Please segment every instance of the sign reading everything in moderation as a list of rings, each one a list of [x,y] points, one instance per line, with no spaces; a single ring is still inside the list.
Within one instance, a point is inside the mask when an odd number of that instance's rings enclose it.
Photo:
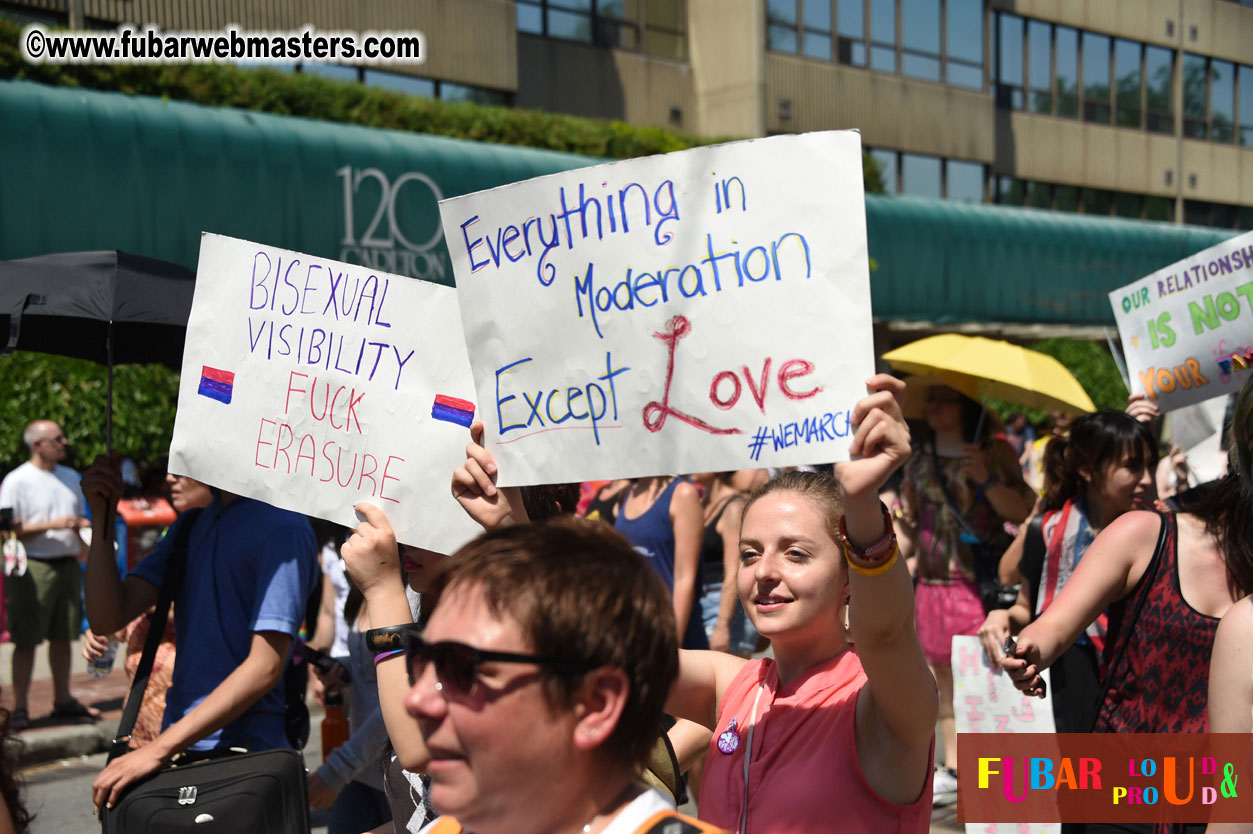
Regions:
[[[874,368],[860,138],[848,131],[759,139],[574,170],[440,202],[488,447],[500,465],[500,484],[543,483],[827,462],[845,459],[853,431],[849,416]]]
[[[1253,364],[1253,233],[1246,233],[1200,252],[1109,294],[1119,329],[1133,392],[1144,392],[1164,412],[1238,391]]]
[[[385,510],[399,541],[448,554],[481,529],[456,507],[448,491],[452,470],[462,463],[475,404],[454,289],[353,265],[207,233],[202,238],[194,300],[187,331],[177,415],[170,455],[170,470],[235,493],[353,527],[357,522],[352,507],[363,499]]]

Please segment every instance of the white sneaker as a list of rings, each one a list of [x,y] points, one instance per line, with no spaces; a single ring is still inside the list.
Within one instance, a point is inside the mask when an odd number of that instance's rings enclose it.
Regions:
[[[958,783],[956,771],[939,764],[935,769],[933,777],[933,807],[944,807],[956,803]]]

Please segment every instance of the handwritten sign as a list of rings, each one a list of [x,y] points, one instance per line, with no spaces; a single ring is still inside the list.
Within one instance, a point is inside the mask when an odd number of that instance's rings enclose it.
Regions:
[[[826,462],[846,458],[851,435],[850,412],[874,369],[860,141],[856,132],[828,132],[747,141],[564,172],[441,202],[470,358],[490,449],[501,466],[501,484],[524,484]]]
[[[954,708],[958,735],[968,733],[1054,733],[1055,729],[1051,700],[1053,687],[1047,686],[1046,698],[1027,697],[1017,690],[1008,676],[988,658],[978,637],[959,635],[952,637],[952,670],[954,682]],[[1060,823],[966,823],[966,834],[1060,834]],[[1042,675],[1048,685],[1051,681],[1046,669]]]
[[[468,435],[463,417],[472,408],[472,386],[454,290],[349,264],[207,233],[202,238],[193,306],[188,327],[169,469],[241,495],[352,527],[358,523],[352,508],[358,500],[368,500],[385,510],[401,542],[448,554],[480,530],[455,504],[450,494],[451,472],[463,462]]]
[[[1133,393],[1142,392],[1155,401],[1163,412],[1238,391],[1253,364],[1253,232],[1229,239],[1109,294],[1126,356]]]

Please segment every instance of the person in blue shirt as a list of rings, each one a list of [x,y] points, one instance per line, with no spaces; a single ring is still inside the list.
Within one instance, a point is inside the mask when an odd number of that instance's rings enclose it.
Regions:
[[[92,784],[95,809],[114,804],[127,787],[165,766],[177,753],[235,747],[254,751],[287,746],[282,677],[316,577],[318,548],[306,517],[215,489],[214,501],[192,521],[184,580],[174,600],[177,657],[195,661],[176,664],[160,735],[153,742],[113,760]],[[155,604],[177,534],[186,517],[180,518],[160,544],[123,581],[114,562],[112,530],[105,527],[106,508],[115,505],[123,487],[116,467],[101,458],[84,475],[82,487],[93,515],[93,535],[87,563],[86,610],[93,632],[112,633]]]

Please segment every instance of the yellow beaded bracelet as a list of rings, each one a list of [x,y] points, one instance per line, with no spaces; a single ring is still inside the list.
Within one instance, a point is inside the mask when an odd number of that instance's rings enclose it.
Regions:
[[[853,559],[848,549],[845,547],[845,558],[850,569],[859,574],[865,576],[877,576],[889,570],[896,562],[900,554],[900,549],[898,545],[894,544],[892,554],[886,561],[868,567],[861,565]]]

